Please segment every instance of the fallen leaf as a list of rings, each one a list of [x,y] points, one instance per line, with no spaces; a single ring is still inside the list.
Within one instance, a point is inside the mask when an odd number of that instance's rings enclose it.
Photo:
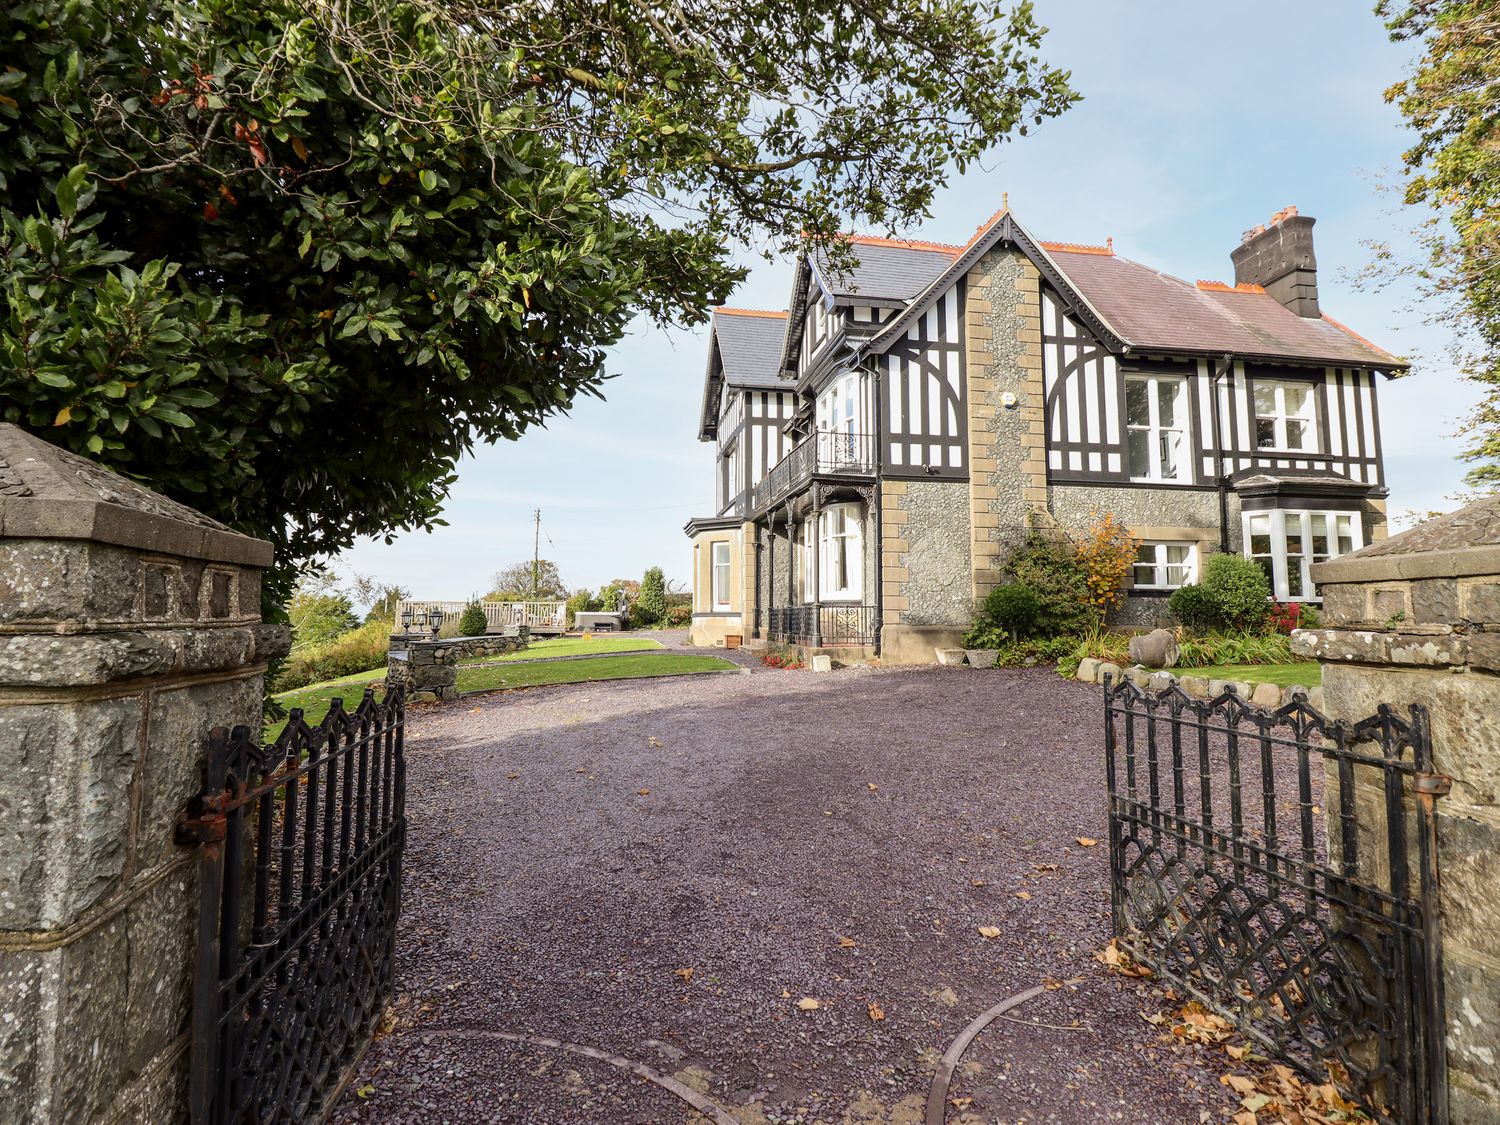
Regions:
[[[1254,1114],[1263,1108],[1272,1100],[1268,1095],[1258,1093],[1246,1097],[1242,1099],[1241,1104],[1244,1109]]]
[[[1022,900],[1030,900],[1032,896],[1029,892],[1023,890],[1023,891],[1016,892],[1015,897]]]
[[[869,1018],[873,1021],[881,1021],[886,1018],[883,1009],[875,1002],[868,1003],[868,1012]]]
[[[651,791],[647,788],[643,788],[638,790],[638,795],[643,796],[649,795]]]
[[[685,967],[675,970],[674,975],[676,975],[686,982],[691,980],[695,970],[691,967]]]
[[[964,1097],[955,1096],[949,1098],[949,1103],[958,1108],[962,1109],[967,1107],[972,1104],[972,1097],[962,1096]]]
[[[1248,1046],[1242,1046],[1226,1045],[1225,1050],[1227,1055],[1236,1060],[1243,1060],[1248,1052]]]
[[[1098,842],[1096,839],[1085,837],[1077,837],[1076,840],[1080,847],[1091,847],[1096,846]]]
[[[791,995],[789,991],[784,989],[780,996],[783,998],[790,998]]]
[[[660,740],[653,736],[649,736],[648,739],[648,746],[654,748],[660,748],[663,744]]]
[[[999,937],[1002,932],[999,927],[993,926],[981,926],[977,928],[979,934],[986,939],[994,939]]]
[[[805,1011],[811,1011],[819,1008],[820,1004],[817,999],[809,997],[804,997],[798,1001],[797,1005],[800,1010]]]
[[[873,792],[878,790],[878,785],[874,783],[867,783],[868,789]]]
[[[844,936],[840,936],[838,939],[838,945],[843,948],[854,948],[856,945],[856,941],[850,937]]]
[[[1230,1088],[1243,1096],[1255,1092],[1255,1083],[1250,1079],[1241,1075],[1226,1073],[1220,1077],[1221,1084]]]
[[[506,775],[508,780],[513,780],[518,779],[521,775],[518,773],[510,773]]]
[[[584,774],[587,772],[586,768],[578,768],[574,770],[576,774]]]
[[[985,880],[979,879],[971,879],[971,885],[975,887],[982,887],[987,885]]]

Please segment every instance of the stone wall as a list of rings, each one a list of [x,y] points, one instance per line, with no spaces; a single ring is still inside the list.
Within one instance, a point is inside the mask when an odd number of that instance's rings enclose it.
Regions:
[[[1500,497],[1495,497],[1312,570],[1323,595],[1324,629],[1294,634],[1294,651],[1322,662],[1327,714],[1356,721],[1386,703],[1401,710],[1416,702],[1429,707],[1435,771],[1452,778],[1452,791],[1436,801],[1443,952],[1445,967],[1451,1121],[1456,1125],[1500,1121],[1500,893],[1500,673]],[[1384,836],[1384,808],[1377,791],[1358,791],[1355,805],[1364,832]]]
[[[971,602],[980,600],[1002,581],[1000,569],[1005,559],[1036,523],[1049,526],[1044,419],[1045,396],[1041,344],[1040,276],[1033,264],[1018,251],[996,248],[984,255],[968,275],[965,305],[969,418]],[[1010,406],[1005,405],[1005,395],[1014,396]]]
[[[391,639],[387,673],[387,685],[402,684],[411,702],[432,702],[458,699],[459,693],[456,683],[459,666],[467,660],[522,651],[529,646],[529,628],[523,625],[506,627],[506,632],[472,637],[432,640],[417,634],[395,634]]]
[[[884,480],[881,487],[882,659],[889,663],[929,663],[935,660],[935,648],[955,646],[973,616],[972,568],[970,563],[969,488],[964,481]]]
[[[260,725],[265,662],[288,649],[286,628],[260,624],[260,576],[272,549],[7,425],[0,425],[0,1121],[170,1121],[184,1118],[192,963],[198,911],[197,853],[172,841],[178,812],[201,788],[208,730],[216,725]]]

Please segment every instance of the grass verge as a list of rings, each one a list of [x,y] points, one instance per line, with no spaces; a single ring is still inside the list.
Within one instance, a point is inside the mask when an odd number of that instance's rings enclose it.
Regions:
[[[736,665],[720,658],[707,656],[669,654],[665,655],[607,655],[578,660],[536,663],[489,664],[479,666],[465,666],[460,669],[457,686],[461,692],[661,676],[687,675],[735,669]]]
[[[641,652],[659,650],[664,647],[660,642],[650,639],[627,636],[596,637],[586,640],[580,637],[564,637],[534,641],[526,649],[496,657],[475,657],[463,663],[468,664],[512,662],[554,657],[577,656],[629,652]]]
[[[324,719],[334,697],[342,697],[346,710],[353,710],[361,700],[366,686],[372,682],[384,679],[387,669],[383,666],[377,669],[311,685],[275,695],[274,699],[289,711],[294,708],[301,708],[308,723],[315,726]],[[285,719],[266,725],[263,738],[267,741],[273,741],[285,725]]]
[[[1217,665],[1201,667],[1175,667],[1169,670],[1176,676],[1190,675],[1208,679],[1234,680],[1252,683],[1270,683],[1283,687],[1295,684],[1310,687],[1321,686],[1321,665],[1315,662],[1291,664],[1257,665]]]

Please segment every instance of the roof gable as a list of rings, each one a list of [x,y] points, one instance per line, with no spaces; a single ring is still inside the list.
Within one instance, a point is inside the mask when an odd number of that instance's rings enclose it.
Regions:
[[[785,385],[779,374],[783,339],[786,332],[787,312],[781,311],[721,308],[714,309],[700,420],[700,440],[710,440],[716,436],[720,396],[723,389],[783,389]]]

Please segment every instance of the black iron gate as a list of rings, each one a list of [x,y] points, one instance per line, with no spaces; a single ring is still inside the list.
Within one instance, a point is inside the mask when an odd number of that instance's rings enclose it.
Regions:
[[[1137,959],[1232,1021],[1262,1048],[1324,1082],[1330,1068],[1385,1121],[1447,1122],[1441,953],[1437,927],[1437,862],[1434,799],[1448,790],[1448,780],[1433,773],[1426,711],[1415,705],[1404,718],[1386,706],[1361,723],[1329,722],[1301,699],[1274,712],[1252,707],[1231,691],[1213,700],[1192,699],[1176,687],[1153,695],[1126,681],[1105,687],[1112,906],[1116,937]]]
[[[327,1116],[335,1094],[372,1034],[389,997],[404,841],[404,701],[399,686],[378,703],[370,689],[352,714],[336,699],[322,724],[310,728],[296,709],[275,744],[263,747],[248,727],[216,728],[211,734],[204,792],[182,816],[178,840],[201,846],[201,900],[192,1026],[190,1104],[194,1124],[307,1122]]]

